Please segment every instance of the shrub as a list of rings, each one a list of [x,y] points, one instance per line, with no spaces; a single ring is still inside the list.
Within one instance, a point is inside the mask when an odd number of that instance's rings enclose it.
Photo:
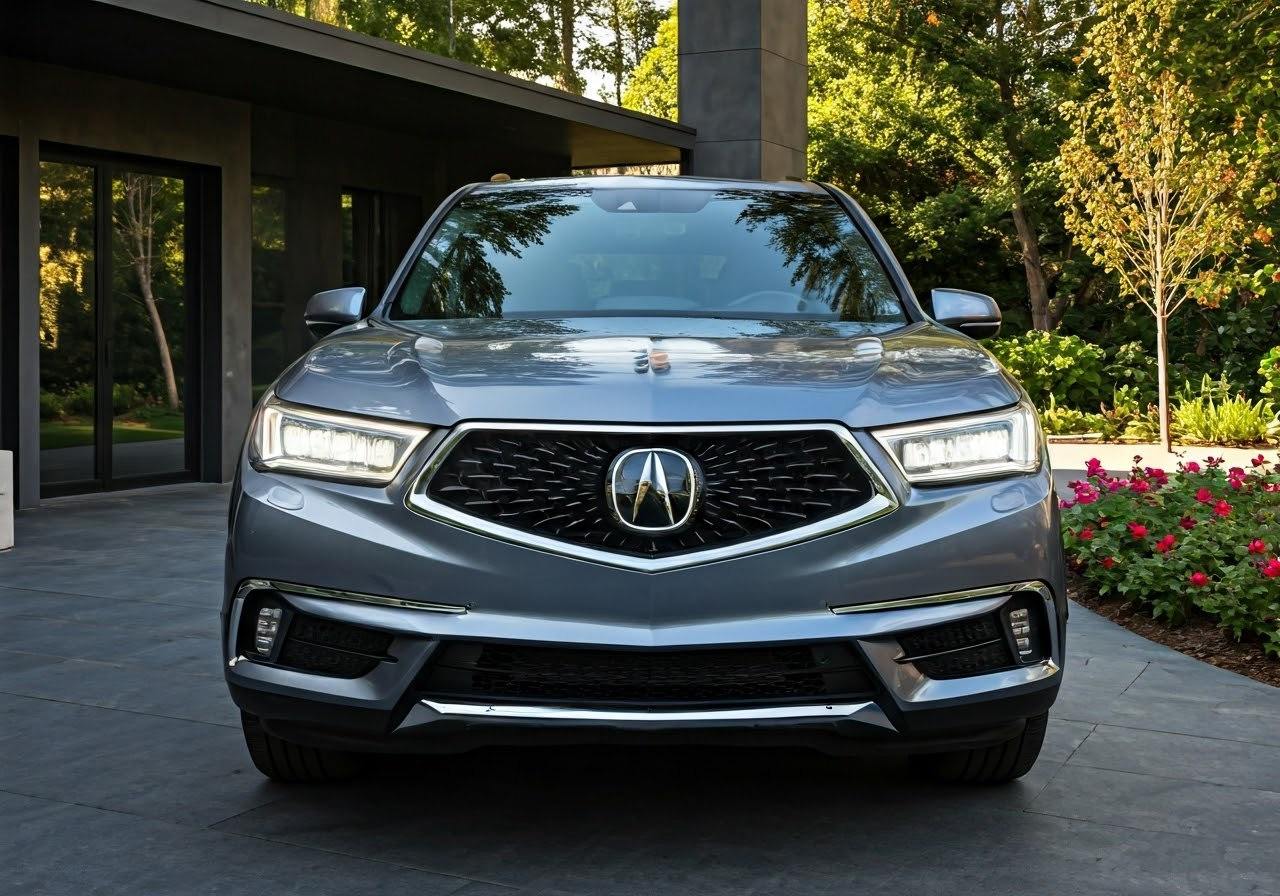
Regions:
[[[84,382],[76,384],[66,391],[63,397],[63,405],[65,413],[72,416],[92,416],[95,411],[95,386],[93,382]]]
[[[1263,380],[1263,384],[1260,389],[1261,394],[1268,397],[1279,413],[1280,411],[1280,344],[1270,350],[1261,360],[1258,371]]]
[[[1046,407],[1051,399],[1056,405],[1078,409],[1095,409],[1105,400],[1104,381],[1105,351],[1076,336],[1037,331],[1032,331],[1021,336],[992,341],[990,349],[1007,369],[1020,381],[1038,407]],[[1110,390],[1109,380],[1105,390]]]
[[[1062,527],[1069,564],[1101,595],[1118,595],[1149,610],[1154,617],[1178,624],[1194,612],[1206,614],[1237,639],[1258,639],[1266,652],[1280,655],[1280,474],[1280,465],[1270,465],[1258,454],[1249,470],[1239,467],[1224,470],[1220,460],[1181,464],[1172,474],[1153,467],[1140,467],[1140,456],[1128,477],[1114,477],[1091,459],[1086,480],[1072,483],[1076,499],[1063,502]]]
[[[47,390],[41,389],[39,394],[40,416],[41,421],[57,420],[63,418],[66,414],[63,397]]]
[[[1229,445],[1247,445],[1267,441],[1271,415],[1264,400],[1251,403],[1244,396],[1232,395],[1225,379],[1216,382],[1204,375],[1197,395],[1187,385],[1171,406],[1171,430],[1179,441]]]

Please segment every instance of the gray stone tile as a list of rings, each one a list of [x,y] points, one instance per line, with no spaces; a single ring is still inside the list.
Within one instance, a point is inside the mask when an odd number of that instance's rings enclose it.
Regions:
[[[281,793],[268,785],[251,766],[239,727],[190,722],[25,697],[0,694],[0,747],[6,759],[0,765],[0,790],[203,827],[271,802]]]
[[[79,705],[119,710],[130,713],[220,725],[238,725],[238,717],[216,665],[205,670],[206,674],[192,674],[165,669],[68,659],[58,663],[3,676],[0,680],[0,690],[12,695]]]
[[[1069,762],[1032,803],[1029,812],[1078,819],[1141,830],[1185,834],[1208,839],[1226,839],[1259,848],[1280,838],[1280,793],[1192,782],[1181,779],[1087,767]],[[1159,768],[1162,758],[1158,753],[1149,757],[1152,768]]]
[[[0,635],[0,646],[33,654],[120,664],[144,664],[154,668],[216,675],[220,674],[220,650],[217,627],[211,627],[203,637],[177,636],[140,625],[108,625],[45,617],[16,616],[7,619]]]
[[[210,894],[298,894],[308,896],[349,896],[375,893],[390,896],[437,896],[459,892],[468,881],[358,859],[126,815],[82,805],[72,805],[0,793],[0,815],[13,822],[0,844],[0,859],[6,892],[28,896],[107,896],[126,893],[142,896],[191,896]],[[494,896],[480,890],[475,896]]]
[[[1280,747],[1119,727],[1100,724],[1071,758],[1072,768],[1083,766],[1270,792],[1280,795]]]

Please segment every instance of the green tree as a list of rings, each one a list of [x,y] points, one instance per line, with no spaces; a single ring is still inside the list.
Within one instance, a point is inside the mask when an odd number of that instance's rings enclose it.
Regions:
[[[1185,51],[1173,20],[1174,0],[1115,0],[1102,5],[1100,19],[1090,32],[1084,62],[1104,78],[1105,86],[1090,97],[1063,107],[1073,132],[1060,151],[1067,225],[1095,261],[1118,276],[1122,291],[1142,303],[1155,318],[1161,439],[1169,449],[1168,321],[1182,305],[1202,291],[1224,260],[1246,237],[1245,207],[1258,179],[1260,165],[1235,153],[1227,136],[1196,124],[1200,104],[1189,82],[1165,62]]]
[[[658,26],[653,46],[646,52],[632,73],[620,104],[627,108],[673,121],[678,120],[678,8],[674,3],[665,19]]]
[[[605,74],[611,82],[612,94],[606,91],[605,98],[617,104],[622,104],[627,82],[654,46],[657,30],[665,16],[653,0],[596,0],[586,12],[591,27],[581,59],[585,68]]]
[[[965,222],[985,234],[993,225],[1008,238],[1021,264],[1032,325],[1044,331],[1056,326],[1073,295],[1092,287],[1078,265],[1074,264],[1054,201],[1059,193],[1053,163],[1064,131],[1055,106],[1069,88],[1089,0],[918,0],[815,0],[811,7],[811,63],[815,51],[828,53],[825,72],[820,61],[813,94],[818,120],[830,129],[813,134],[819,174],[843,155],[856,165],[863,154],[856,128],[884,127],[909,141],[901,149],[906,165],[892,167],[905,177],[935,180],[941,197],[921,220],[923,232],[943,224],[960,209],[969,213]],[[853,147],[823,144],[844,138],[828,95],[858,102],[844,114],[874,118],[875,124],[854,125]],[[869,147],[888,163],[899,150],[886,139],[872,139]]]

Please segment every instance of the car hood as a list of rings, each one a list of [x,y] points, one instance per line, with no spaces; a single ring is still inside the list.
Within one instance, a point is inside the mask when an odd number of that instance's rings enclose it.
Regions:
[[[480,320],[419,322],[403,327],[372,323],[345,329],[317,344],[281,377],[275,392],[287,402],[440,426],[467,420],[512,420],[646,424],[838,421],[855,428],[876,427],[994,409],[1016,403],[1021,391],[991,356],[966,337],[928,323],[893,329],[871,325],[822,322],[644,318],[568,319],[564,320]]]

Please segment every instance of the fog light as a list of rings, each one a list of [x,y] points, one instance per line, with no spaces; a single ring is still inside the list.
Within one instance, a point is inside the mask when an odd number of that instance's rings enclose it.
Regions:
[[[1021,608],[1009,612],[1008,619],[1020,658],[1024,658],[1031,654],[1033,649],[1031,637],[1031,626],[1029,609]]]
[[[255,635],[255,649],[264,656],[270,656],[274,646],[274,642],[279,631],[283,611],[278,607],[262,607],[258,612]]]

